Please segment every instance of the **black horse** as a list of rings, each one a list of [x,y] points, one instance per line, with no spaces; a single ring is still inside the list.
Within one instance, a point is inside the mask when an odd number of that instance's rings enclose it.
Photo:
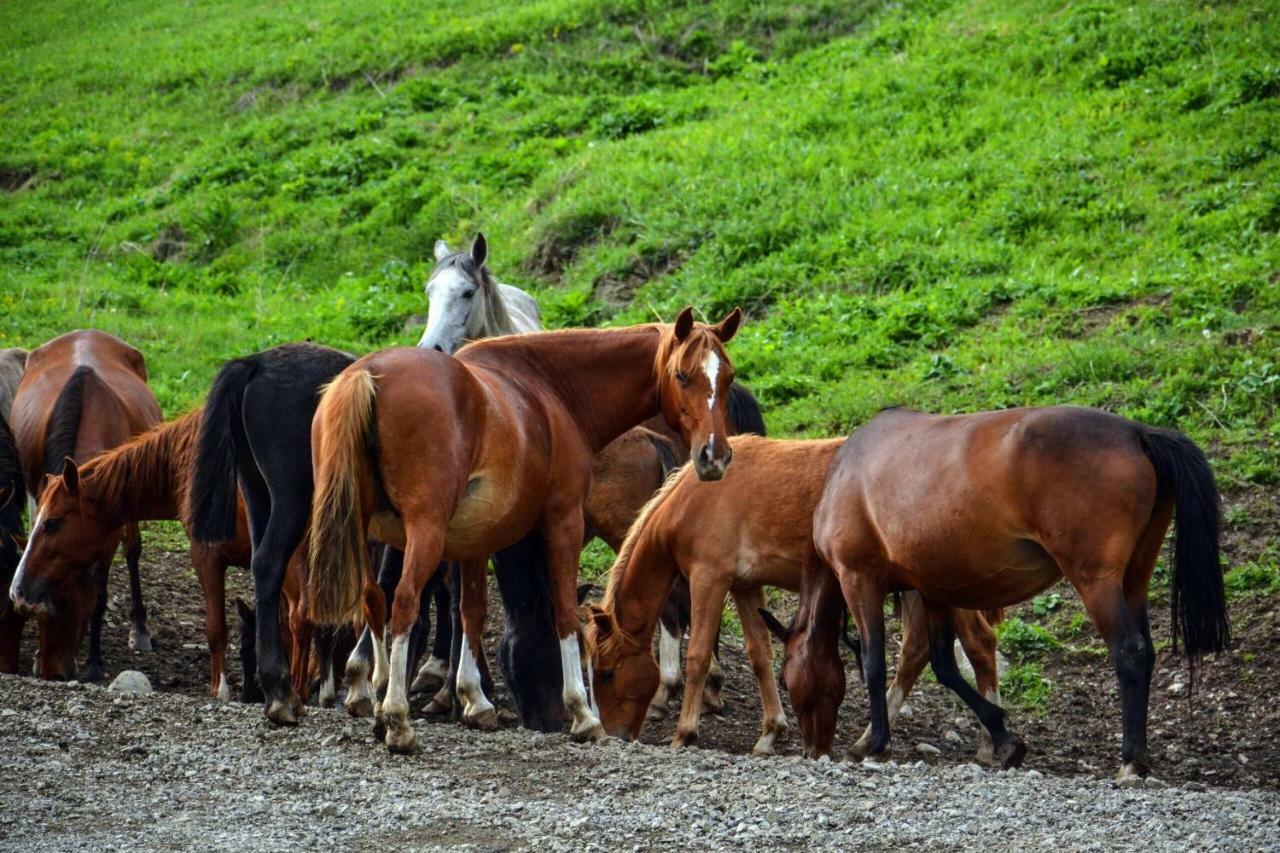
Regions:
[[[25,491],[20,458],[14,437],[2,412],[0,412],[0,581],[3,585],[0,597],[0,672],[12,674],[17,672],[21,636],[26,618],[13,607],[8,594],[9,587],[21,557],[20,541],[23,534],[23,498]]]

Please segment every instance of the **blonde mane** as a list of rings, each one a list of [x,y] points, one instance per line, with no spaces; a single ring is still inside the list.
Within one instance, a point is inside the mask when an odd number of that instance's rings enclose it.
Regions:
[[[616,590],[629,564],[640,537],[645,531],[652,515],[675,488],[691,467],[691,462],[687,462],[671,471],[662,485],[644,505],[626,535],[613,565],[610,570],[609,582],[602,600],[602,607],[613,613]]]

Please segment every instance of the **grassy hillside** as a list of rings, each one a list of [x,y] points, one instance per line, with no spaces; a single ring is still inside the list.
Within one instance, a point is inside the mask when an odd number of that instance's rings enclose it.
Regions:
[[[0,345],[37,343],[71,327],[93,325],[119,333],[145,350],[166,412],[196,403],[222,359],[303,336],[356,350],[413,341],[431,242],[486,230],[499,277],[536,291],[551,325],[636,322],[693,302],[710,316],[741,303],[750,321],[731,353],[779,434],[839,434],[891,402],[949,411],[1066,402],[1103,406],[1152,423],[1179,426],[1210,448],[1224,486],[1253,493],[1240,523],[1274,519],[1280,437],[1280,11],[1266,3],[1069,3],[1032,0],[747,2],[402,2],[258,4],[229,0],[188,5],[133,2],[5,3],[0,15]]]

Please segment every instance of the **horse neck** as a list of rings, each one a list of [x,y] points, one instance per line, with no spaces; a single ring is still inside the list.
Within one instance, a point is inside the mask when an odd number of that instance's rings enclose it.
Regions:
[[[803,631],[808,646],[827,650],[838,649],[841,626],[840,621],[844,611],[844,601],[841,589],[833,573],[824,566],[812,564],[812,559],[804,569],[796,629]]]
[[[170,520],[179,518],[185,495],[195,432],[200,420],[189,415],[176,422],[163,425],[114,450],[90,460],[82,469],[81,488],[86,497],[115,521],[122,523],[147,520]]]
[[[604,608],[612,612],[620,628],[628,634],[640,638],[651,637],[678,570],[663,535],[663,508],[675,479],[666,484],[641,511],[619,551],[603,601]]]
[[[655,325],[601,330],[574,330],[507,337],[486,345],[483,341],[469,353],[470,359],[547,390],[576,421],[588,446],[596,454],[615,438],[659,411],[655,362],[662,335],[660,327]],[[501,352],[509,357],[493,358]]]
[[[483,296],[479,310],[473,310],[468,327],[468,338],[472,340],[515,334],[516,330],[497,282],[486,269],[481,269],[479,273],[481,280],[478,286]]]

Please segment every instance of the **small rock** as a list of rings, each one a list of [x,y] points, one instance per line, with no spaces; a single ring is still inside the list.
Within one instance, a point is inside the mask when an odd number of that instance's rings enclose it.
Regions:
[[[126,670],[119,673],[108,689],[115,692],[138,696],[145,696],[153,693],[153,689],[147,676],[140,672],[132,670]]]
[[[917,751],[929,756],[936,756],[941,754],[941,750],[935,746],[926,742],[919,742],[916,747]]]
[[[947,730],[942,737],[947,741],[953,743],[960,743],[962,739],[958,733],[951,730]]]

